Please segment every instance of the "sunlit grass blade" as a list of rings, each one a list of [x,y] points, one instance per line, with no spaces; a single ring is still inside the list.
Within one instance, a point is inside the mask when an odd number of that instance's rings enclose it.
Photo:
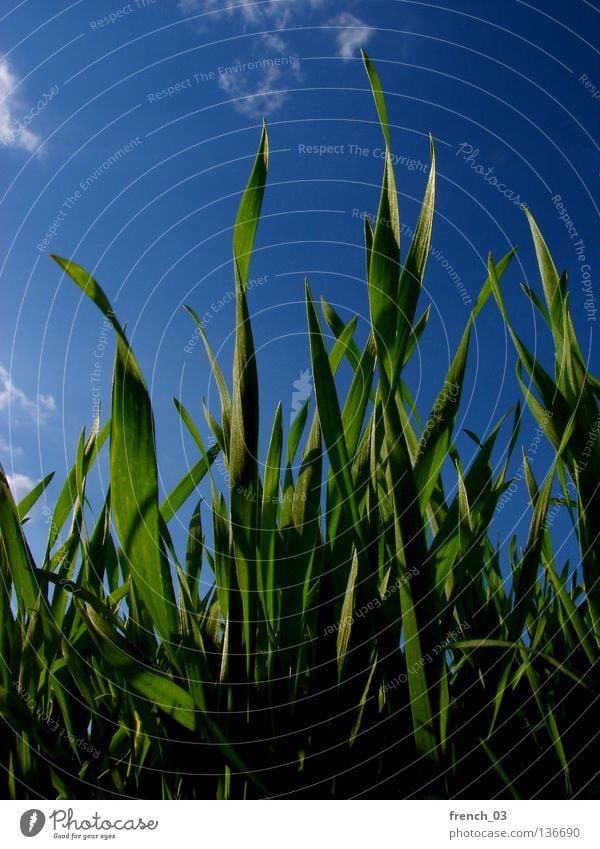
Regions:
[[[170,521],[177,513],[181,507],[195,491],[208,472],[212,464],[220,452],[220,447],[218,442],[206,449],[199,433],[187,411],[181,403],[174,399],[175,406],[186,424],[196,443],[201,450],[202,456],[179,482],[167,497],[160,507],[161,515],[165,522]]]
[[[475,318],[488,300],[491,290],[486,281],[478,298],[448,371],[441,389],[435,402],[420,440],[418,457],[415,466],[415,477],[422,511],[427,508],[433,491],[439,480],[443,464],[448,454],[458,414],[467,361],[470,337]],[[510,251],[494,270],[496,281],[503,274],[514,255]]]
[[[360,533],[360,521],[354,497],[350,466],[345,439],[341,414],[330,362],[324,343],[322,333],[308,281],[305,282],[306,302],[310,342],[311,358],[317,403],[323,436],[334,476],[356,532]]]
[[[18,509],[15,503],[2,466],[0,466],[0,544],[4,549],[12,580],[14,584],[19,610],[22,615],[34,606],[39,592],[33,571],[34,567],[34,562],[22,530]]]
[[[544,294],[552,331],[557,348],[561,348],[562,338],[562,322],[563,302],[565,295],[565,281],[560,278],[551,256],[548,248],[530,211],[525,209],[526,214],[531,231],[539,267]]]
[[[415,231],[408,254],[403,263],[398,290],[397,331],[397,339],[394,352],[394,365],[391,382],[395,382],[407,357],[407,350],[413,331],[413,323],[430,250],[435,204],[436,180],[436,158],[434,140],[430,136],[430,146],[431,166],[424,196]]]
[[[231,431],[229,453],[231,520],[231,541],[243,610],[243,629],[246,658],[246,674],[250,676],[255,644],[256,576],[256,548],[260,514],[258,508],[259,487],[258,476],[259,398],[258,378],[253,339],[246,297],[247,279],[267,176],[268,160],[268,139],[264,123],[259,146],[249,181],[242,197],[234,229],[233,249],[236,284],[236,326],[232,389]]]
[[[267,177],[269,150],[269,145],[266,124],[263,124],[259,146],[252,171],[238,210],[234,228],[234,240],[233,249],[237,280],[242,292],[246,291],[249,270],[254,243],[259,220]]]
[[[262,511],[260,541],[261,562],[258,573],[258,589],[264,611],[265,621],[269,623],[274,633],[277,618],[275,571],[276,563],[276,542],[277,518],[280,494],[281,459],[283,446],[282,407],[280,402],[276,409],[266,460],[262,498]]]
[[[231,415],[231,396],[221,369],[207,337],[201,320],[197,314],[190,306],[184,307],[192,317],[196,323],[198,331],[203,341],[209,360],[212,374],[216,382],[219,393],[221,406],[222,426],[224,437],[223,443],[227,455],[229,451],[229,446]]]
[[[56,543],[61,532],[75,503],[77,495],[76,474],[75,464],[70,471],[55,503],[53,514],[49,526],[49,533],[46,556],[48,560],[50,552]],[[93,438],[89,448],[89,455],[87,459],[87,469],[91,468],[91,465],[95,460],[110,434],[110,420],[100,430],[97,435],[91,434]]]
[[[177,616],[175,598],[168,562],[160,546],[160,518],[158,502],[158,475],[156,458],[154,424],[150,400],[138,363],[107,299],[99,285],[80,265],[54,256],[63,269],[106,316],[112,323],[117,335],[113,380],[110,438],[110,461],[112,488],[111,505],[117,530],[125,556],[128,560],[136,593],[147,609],[157,629],[163,638],[168,639],[177,630]]]
[[[22,521],[35,505],[54,477],[54,471],[48,475],[32,488],[30,492],[20,500],[17,506],[19,516]]]

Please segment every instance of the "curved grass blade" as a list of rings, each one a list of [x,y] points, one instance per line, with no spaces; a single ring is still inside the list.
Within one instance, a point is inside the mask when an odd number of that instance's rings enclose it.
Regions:
[[[256,636],[255,630],[256,590],[256,557],[259,520],[258,500],[259,496],[258,464],[259,412],[259,386],[253,338],[246,297],[247,280],[267,176],[268,160],[268,138],[264,122],[261,137],[253,168],[239,207],[234,229],[233,249],[236,283],[236,328],[233,373],[233,391],[229,456],[231,521],[231,540],[243,610],[243,629],[246,657],[246,674],[250,676]]]
[[[430,250],[435,204],[436,180],[436,158],[434,141],[430,135],[430,146],[431,166],[423,200],[415,231],[407,257],[403,264],[398,287],[397,338],[394,354],[392,381],[394,385],[407,358],[407,348],[413,335],[413,324],[426,266]]]
[[[73,465],[57,499],[51,521],[45,559],[50,560],[50,551],[54,546],[74,506],[77,496],[76,465]],[[110,433],[110,421],[108,421],[96,435],[93,429],[88,440],[86,463],[86,471],[89,471]]]
[[[111,507],[125,558],[128,562],[134,590],[146,608],[157,630],[167,640],[179,628],[174,591],[168,563],[161,545],[161,531],[158,501],[158,478],[153,417],[149,395],[139,366],[123,330],[99,284],[78,264],[59,257],[52,257],[106,316],[116,330],[117,340],[113,377],[112,407],[110,435]]]
[[[3,469],[0,464],[0,543],[6,552],[6,559],[14,585],[19,610],[24,617],[27,610],[33,609],[39,592],[38,586],[33,573],[34,561],[24,536],[18,511],[11,492]]]
[[[20,500],[17,506],[18,514],[22,522],[30,511],[37,502],[52,480],[54,476],[54,472],[52,472],[32,488],[30,492]]]
[[[200,435],[183,405],[175,399],[173,399],[180,414],[188,426],[196,443],[201,450],[202,456],[179,482],[167,497],[160,507],[161,516],[165,522],[170,521],[177,513],[181,507],[194,492],[209,470],[221,449],[218,442],[206,449]]]
[[[242,292],[246,292],[249,269],[263,198],[267,177],[269,150],[269,145],[266,125],[263,120],[263,126],[258,151],[251,174],[239,207],[235,223],[233,249],[237,280]]]

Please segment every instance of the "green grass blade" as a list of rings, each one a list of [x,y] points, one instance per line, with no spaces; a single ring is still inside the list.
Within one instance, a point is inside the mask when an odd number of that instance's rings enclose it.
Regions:
[[[340,490],[340,495],[350,514],[352,526],[360,533],[360,524],[358,512],[354,497],[353,486],[341,414],[330,361],[324,342],[321,328],[308,282],[306,280],[306,302],[313,376],[320,422],[334,477]]]
[[[134,590],[148,611],[155,626],[163,638],[167,639],[177,630],[178,622],[175,598],[168,562],[161,548],[160,516],[158,502],[158,478],[153,417],[149,395],[138,363],[107,299],[99,285],[80,265],[54,256],[63,269],[106,316],[115,328],[117,339],[113,377],[112,406],[110,437],[110,462],[112,493],[111,505],[117,530],[125,557],[129,564]]]
[[[269,150],[268,136],[266,126],[263,121],[263,126],[258,151],[251,174],[240,204],[235,223],[233,250],[239,286],[245,294],[250,264],[263,198],[267,177]]]
[[[24,536],[17,507],[14,501],[3,469],[0,464],[0,544],[4,548],[8,565],[16,593],[19,610],[23,615],[34,607],[39,591],[33,572],[34,565],[33,560]]]
[[[558,344],[562,336],[562,318],[564,293],[564,288],[547,246],[531,213],[525,209],[533,240],[539,267],[542,284],[552,330],[555,340]]]
[[[413,332],[412,328],[430,249],[435,203],[436,181],[436,159],[433,138],[430,137],[431,166],[421,209],[409,251],[403,265],[398,288],[397,341],[395,346],[393,380],[394,385],[406,358],[406,352]]]
[[[260,541],[261,561],[258,574],[258,589],[266,621],[270,626],[271,633],[275,632],[277,619],[275,571],[276,565],[276,545],[277,517],[279,505],[282,449],[283,445],[282,406],[279,402],[276,411],[266,459],[264,479]]]
[[[22,521],[35,505],[54,477],[54,472],[52,472],[32,488],[30,492],[20,500],[17,506],[19,517]]]

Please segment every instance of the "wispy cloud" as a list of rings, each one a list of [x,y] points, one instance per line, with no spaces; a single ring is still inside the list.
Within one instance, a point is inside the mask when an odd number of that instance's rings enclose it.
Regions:
[[[0,455],[11,457],[22,457],[23,453],[21,448],[13,445],[1,436],[0,437]]]
[[[29,398],[25,392],[14,384],[8,371],[0,364],[0,410],[8,409],[14,407],[27,413],[35,422],[42,423],[47,419],[48,415],[56,411],[56,404],[52,395],[39,394],[36,401]]]
[[[231,99],[236,110],[255,119],[270,114],[277,110],[288,97],[285,69],[296,77],[300,74],[297,63],[292,57],[287,57],[285,65],[265,64],[265,60],[261,60],[257,63],[245,63],[252,65],[261,64],[260,69],[243,70],[222,74],[218,78],[218,85]],[[242,68],[244,63],[239,63]]]
[[[261,38],[265,46],[266,47],[271,49],[278,53],[283,54],[288,50],[288,46],[284,39],[279,34],[266,32],[261,34]]]
[[[15,115],[15,111],[20,106],[14,94],[18,81],[9,68],[6,60],[0,58],[0,144],[5,147],[10,146],[19,147],[31,152],[36,149],[40,141],[40,137],[32,132],[20,123],[19,117]]]
[[[218,75],[218,85],[232,99],[234,108],[241,113],[254,118],[273,113],[286,101],[293,83],[301,79],[301,73],[298,57],[292,62],[288,60],[293,53],[283,31],[287,27],[306,22],[308,15],[326,6],[331,0],[270,0],[266,2],[241,4],[239,0],[179,0],[178,7],[183,14],[206,13],[220,9],[242,21],[244,27],[251,27],[258,30],[251,42],[251,49],[259,68],[232,74]],[[244,65],[244,60],[237,58],[230,65]],[[245,59],[247,65],[254,64]],[[287,59],[281,62],[272,60]]]
[[[338,14],[331,22],[335,27],[344,27],[337,34],[336,39],[339,55],[344,58],[349,58],[357,55],[359,48],[364,47],[374,34],[373,29],[360,19],[349,12],[345,11]]]
[[[203,14],[219,11],[240,21],[245,28],[250,27],[257,30],[251,42],[253,55],[265,57],[268,50],[273,55],[282,57],[291,52],[285,36],[285,28],[305,25],[316,20],[310,17],[318,12],[332,11],[333,0],[269,0],[265,2],[250,2],[244,3],[240,0],[178,0],[178,7],[182,14]],[[286,65],[273,65],[252,73],[218,76],[218,86],[232,98],[234,109],[253,118],[269,114],[280,108],[287,99],[293,83],[302,78],[299,62]],[[348,11],[342,11],[329,21],[329,27],[322,31],[335,38],[339,56],[345,59],[358,55],[358,48],[365,46],[374,34],[374,30],[365,22]],[[218,19],[212,15],[203,20],[203,27]],[[347,0],[346,5],[351,5],[354,0]]]
[[[19,501],[32,490],[36,483],[33,479],[26,475],[19,473],[5,475],[7,480],[15,501]]]
[[[192,0],[179,0],[178,5],[181,12],[185,14],[192,13],[204,13],[220,9],[226,9],[238,16],[242,17],[245,22],[261,23],[270,22],[278,28],[287,26],[292,19],[325,6],[329,0],[270,0],[261,3],[247,2],[242,5],[242,0]]]
[[[178,0],[178,6],[179,10],[184,14],[192,13],[200,11],[200,3],[195,0]]]

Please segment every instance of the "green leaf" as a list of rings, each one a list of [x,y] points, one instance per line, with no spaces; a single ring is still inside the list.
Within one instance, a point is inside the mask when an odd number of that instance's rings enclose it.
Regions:
[[[525,211],[531,231],[539,267],[542,284],[553,334],[556,342],[558,343],[563,334],[562,325],[563,300],[565,295],[564,288],[547,246],[531,213],[526,208]]]
[[[340,490],[341,498],[350,514],[351,522],[357,533],[361,532],[357,506],[355,502],[353,486],[341,414],[329,357],[324,342],[321,328],[308,282],[306,280],[306,302],[313,376],[318,410],[324,439],[335,480]]]
[[[45,560],[49,560],[51,550],[54,546],[74,506],[77,497],[76,464],[71,469],[57,499],[49,528],[49,535]],[[97,434],[93,429],[88,440],[86,459],[86,473],[88,472],[99,453],[110,433],[110,420],[102,428]]]
[[[237,279],[242,291],[246,292],[250,264],[263,198],[267,175],[269,151],[269,145],[266,125],[264,121],[258,150],[252,171],[238,210],[234,228],[234,239],[233,248]]]
[[[246,296],[247,278],[262,202],[267,175],[268,159],[268,139],[264,123],[254,166],[240,204],[234,230],[234,260],[236,279],[236,328],[233,373],[233,392],[229,457],[231,515],[231,538],[235,559],[236,572],[243,608],[243,629],[246,659],[246,673],[249,677],[254,654],[255,638],[256,583],[256,543],[260,513],[258,509],[259,488],[258,475],[259,393],[256,359]]]
[[[54,472],[52,472],[41,481],[33,487],[31,491],[22,499],[20,501],[17,508],[19,516],[22,522],[27,515],[36,503],[54,477]]]
[[[336,644],[338,667],[338,681],[342,680],[348,656],[348,652],[354,616],[356,593],[356,588],[358,573],[358,560],[357,553],[354,552],[343,602]]]
[[[80,265],[54,256],[58,263],[82,290],[110,320],[117,334],[117,344],[114,364],[110,437],[111,505],[124,556],[128,564],[136,594],[143,603],[160,635],[167,640],[177,630],[178,624],[175,597],[168,562],[161,546],[160,517],[158,502],[158,479],[153,418],[149,395],[137,361],[107,299],[99,285]]]
[[[227,454],[229,450],[229,445],[231,414],[231,400],[228,388],[221,369],[208,340],[201,321],[196,312],[189,306],[185,306],[185,308],[195,321],[204,344],[211,367],[212,374],[216,381],[220,397],[222,419],[224,439],[223,444]]]
[[[275,631],[277,618],[275,577],[276,557],[276,537],[283,440],[282,415],[281,401],[277,406],[266,459],[263,494],[262,495],[262,512],[260,545],[261,561],[258,574],[258,589],[264,611],[265,621],[269,623],[271,632]]]
[[[34,563],[23,533],[17,506],[14,501],[3,469],[0,464],[0,542],[6,553],[6,557],[12,579],[14,583],[19,611],[23,614],[34,607],[39,591],[33,573]]]
[[[412,328],[430,249],[435,203],[436,181],[436,158],[433,138],[430,137],[431,166],[423,200],[415,231],[407,257],[403,265],[398,288],[397,335],[394,358],[393,384],[395,384],[401,369],[407,358],[407,350],[413,332]]]
[[[202,457],[183,477],[162,504],[160,510],[163,519],[166,523],[175,516],[181,507],[194,492],[209,470],[221,449],[218,443],[214,444],[207,450],[199,433],[185,407],[177,400],[173,399],[176,407],[202,453]]]
[[[391,150],[391,145],[389,129],[389,124],[385,100],[379,76],[373,64],[364,49],[361,49],[361,54],[364,66],[367,73],[375,102],[379,120],[384,136],[386,147]]]

